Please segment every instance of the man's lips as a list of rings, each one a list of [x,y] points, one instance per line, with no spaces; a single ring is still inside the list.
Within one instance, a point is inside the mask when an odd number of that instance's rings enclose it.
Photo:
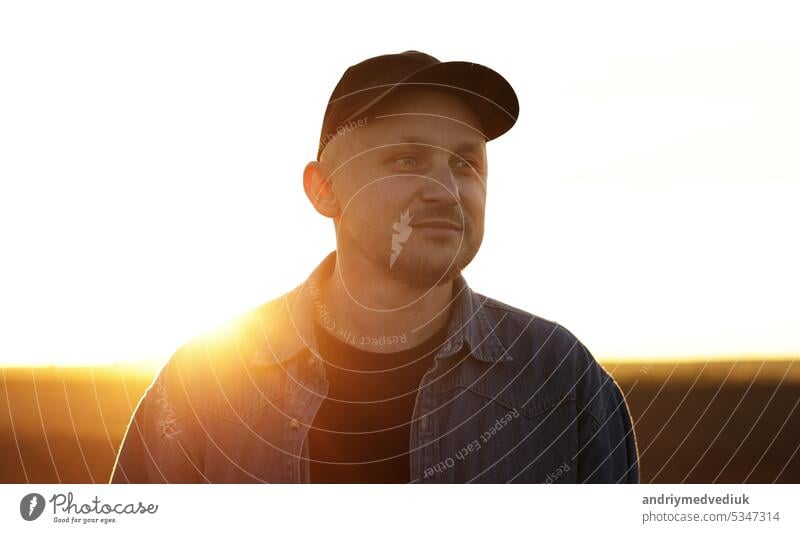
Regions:
[[[413,227],[426,228],[432,228],[447,229],[459,231],[463,229],[462,225],[448,220],[433,220],[419,221],[413,220],[409,225]]]

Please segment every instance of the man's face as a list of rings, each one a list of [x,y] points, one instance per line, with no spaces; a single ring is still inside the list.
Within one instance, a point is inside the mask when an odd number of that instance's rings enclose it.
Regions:
[[[339,134],[326,148],[321,159],[341,211],[336,220],[338,254],[361,254],[392,277],[414,287],[429,287],[452,280],[476,255],[483,238],[487,166],[484,137],[480,132],[480,123],[469,107],[455,96],[437,90],[416,89],[402,92],[381,104],[376,117],[367,119],[367,124]]]

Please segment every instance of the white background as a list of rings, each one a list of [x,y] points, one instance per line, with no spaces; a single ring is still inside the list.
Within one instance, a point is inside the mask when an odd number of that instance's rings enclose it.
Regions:
[[[544,3],[442,2],[159,2],[3,2],[0,18],[0,364],[79,364],[167,356],[188,338],[296,286],[334,246],[333,225],[314,211],[302,192],[302,167],[315,156],[323,112],[332,89],[347,67],[370,56],[416,49],[446,60],[476,61],[499,71],[514,85],[522,106],[518,123],[509,133],[489,144],[489,189],[485,245],[464,275],[477,291],[565,325],[599,357],[650,357],[795,354],[800,352],[800,253],[797,245],[800,156],[800,42],[797,13],[789,2]]]

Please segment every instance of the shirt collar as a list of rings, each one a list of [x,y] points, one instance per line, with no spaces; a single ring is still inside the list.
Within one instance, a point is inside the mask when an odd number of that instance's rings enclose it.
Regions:
[[[320,312],[319,281],[332,274],[336,259],[336,251],[333,251],[318,265],[305,281],[288,293],[256,309],[256,322],[257,348],[251,363],[256,366],[267,366],[284,362],[306,349],[317,352],[317,344],[314,332],[314,312]],[[446,339],[436,357],[448,357],[460,351],[465,344],[471,355],[476,359],[487,362],[510,361],[512,357],[495,332],[499,322],[492,319],[485,309],[486,297],[472,291],[461,273],[454,281],[454,301]]]

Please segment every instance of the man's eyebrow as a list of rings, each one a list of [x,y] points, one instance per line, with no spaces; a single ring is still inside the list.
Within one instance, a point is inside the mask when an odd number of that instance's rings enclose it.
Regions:
[[[481,141],[475,142],[471,141],[467,141],[458,145],[454,151],[455,153],[474,152],[481,152],[485,142]]]
[[[452,151],[455,153],[481,151],[484,141],[465,141],[456,146],[456,148]],[[418,136],[406,136],[396,140],[398,141],[390,146],[406,144],[417,144],[429,146],[437,146],[428,139]]]

